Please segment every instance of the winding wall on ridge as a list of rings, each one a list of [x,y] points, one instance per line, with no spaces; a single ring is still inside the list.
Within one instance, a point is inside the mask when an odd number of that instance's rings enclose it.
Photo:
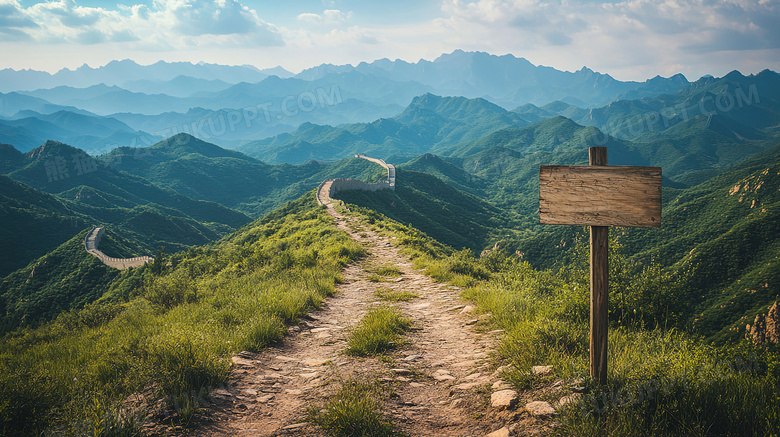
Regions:
[[[152,257],[145,256],[141,257],[119,259],[107,256],[97,248],[102,237],[105,231],[104,227],[94,227],[85,237],[84,245],[87,252],[101,260],[106,266],[122,270],[132,267],[139,267],[149,262],[154,261]]]
[[[340,191],[351,190],[376,191],[386,189],[394,189],[396,174],[394,166],[380,159],[368,157],[358,153],[354,158],[361,158],[379,164],[387,170],[388,177],[387,181],[372,183],[365,182],[354,179],[340,178],[323,181],[318,188],[317,195],[318,204],[327,205],[332,202],[331,196]]]

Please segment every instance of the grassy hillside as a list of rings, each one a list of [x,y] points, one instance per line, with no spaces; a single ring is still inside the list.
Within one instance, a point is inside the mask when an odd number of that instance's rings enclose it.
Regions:
[[[559,270],[536,270],[513,254],[501,250],[491,251],[477,258],[465,251],[453,252],[419,231],[389,219],[375,211],[355,205],[348,205],[354,215],[370,222],[378,232],[394,237],[404,252],[432,277],[464,288],[463,295],[471,300],[490,321],[484,328],[503,330],[498,352],[508,365],[502,372],[523,399],[544,399],[552,402],[572,393],[576,386],[586,390],[567,407],[557,410],[555,436],[629,436],[648,435],[681,436],[698,435],[743,436],[776,435],[780,425],[780,400],[777,396],[780,380],[780,354],[776,348],[757,348],[745,343],[722,346],[707,345],[699,336],[672,328],[683,322],[687,311],[686,282],[682,275],[669,274],[656,264],[633,262],[621,255],[614,240],[611,244],[610,328],[608,351],[608,384],[600,386],[589,378],[588,317],[589,313],[587,251],[582,249],[575,262]],[[536,375],[531,368],[542,365],[552,366],[550,375]]]
[[[238,152],[224,149],[186,134],[180,134],[149,147],[136,149],[120,148],[98,158],[101,162],[112,163],[117,168],[194,199],[218,203],[256,217],[272,210],[316,187],[322,180],[339,177],[373,178],[375,173],[381,172],[381,167],[364,160],[347,158],[334,162],[310,162],[298,165],[283,164],[269,165]]]
[[[88,225],[111,225],[150,254],[165,245],[171,252],[213,241],[251,220],[245,215],[214,202],[192,199],[138,177],[99,163],[78,149],[57,142],[48,142],[44,145],[23,155],[10,146],[0,149],[8,176],[0,176],[0,184],[3,188],[0,198],[0,218],[4,225],[0,235],[0,243],[3,247],[3,261],[0,265],[0,277],[22,267],[60,245]]]
[[[0,339],[0,396],[0,429],[4,435],[33,435],[43,432],[83,435],[97,426],[109,435],[136,435],[140,430],[134,416],[118,414],[120,404],[128,395],[145,390],[153,400],[164,398],[180,407],[178,419],[185,422],[195,411],[192,397],[206,392],[226,379],[230,355],[242,350],[258,350],[283,338],[286,326],[321,303],[323,298],[332,293],[342,267],[362,254],[363,249],[335,227],[331,217],[317,205],[312,193],[265,218],[251,223],[217,243],[178,254],[111,280],[105,279],[104,296],[100,302],[64,314],[40,328],[18,330]],[[75,250],[75,244],[62,246],[64,251]]]
[[[508,226],[508,220],[500,210],[473,196],[453,188],[434,176],[397,168],[395,190],[384,190],[375,192],[353,191],[338,192],[334,197],[384,214],[399,222],[412,224],[437,240],[453,247],[481,251],[490,241],[497,240]]]
[[[662,229],[624,232],[620,239],[629,251],[644,259],[654,258],[659,262],[672,268],[692,271],[690,286],[694,293],[687,299],[695,304],[689,323],[694,330],[719,341],[734,340],[743,335],[745,324],[752,323],[754,316],[780,297],[780,239],[780,215],[780,145],[745,161],[735,168],[699,185],[684,190],[670,190],[664,210]]]
[[[0,228],[0,278],[26,265],[32,260],[38,258],[71,238],[77,233],[87,227],[89,218],[72,210],[62,201],[52,196],[0,175],[0,217],[2,221]]]
[[[26,161],[23,166],[7,174],[11,178],[52,194],[68,193],[77,194],[73,189],[84,186],[122,199],[135,205],[144,205],[152,203],[177,210],[198,221],[220,223],[234,227],[246,224],[250,220],[244,215],[215,203],[194,200],[171,191],[162,189],[146,180],[98,163],[79,149],[60,143],[49,141],[44,145],[25,154]],[[76,195],[73,200],[79,200]]]
[[[83,243],[87,230],[83,230],[51,252],[4,278],[0,284],[0,298],[2,318],[0,329],[6,331],[22,326],[35,326],[41,322],[52,319],[62,312],[81,307],[98,299],[103,293],[103,288],[118,275],[119,271],[105,266],[96,258],[85,251]]]

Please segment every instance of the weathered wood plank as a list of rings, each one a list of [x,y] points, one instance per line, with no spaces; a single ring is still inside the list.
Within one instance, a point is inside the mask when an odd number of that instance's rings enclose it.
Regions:
[[[661,167],[612,166],[602,165],[580,166],[557,166],[541,165],[540,170],[540,223],[545,224],[603,226],[657,227],[661,225]]]

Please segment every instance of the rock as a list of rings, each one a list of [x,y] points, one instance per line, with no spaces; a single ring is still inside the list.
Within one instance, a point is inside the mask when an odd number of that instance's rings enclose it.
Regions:
[[[767,341],[777,344],[780,344],[780,308],[778,308],[778,302],[775,302],[773,306],[770,309],[768,314],[766,318],[766,333]]]
[[[488,437],[508,437],[510,436],[510,432],[508,428],[507,427],[503,427],[485,436]]]
[[[422,358],[422,355],[418,355],[414,354],[413,355],[409,355],[404,358],[403,357],[403,361],[409,362],[412,361]]]
[[[483,383],[479,382],[471,382],[469,383],[463,383],[453,386],[454,389],[461,390],[466,390],[480,386]]]
[[[243,358],[240,356],[236,355],[236,356],[231,357],[232,362],[237,366],[252,367],[254,366],[254,361],[247,359]]]
[[[504,381],[498,380],[500,381],[496,381],[492,386],[492,389],[497,391],[502,390],[510,389],[511,387],[512,386]]]
[[[584,396],[579,393],[575,393],[562,397],[556,404],[555,408],[560,409],[570,404],[575,404]]]
[[[534,375],[539,376],[545,376],[551,373],[552,371],[552,366],[533,366],[531,370]]]
[[[286,394],[295,395],[299,395],[303,394],[303,390],[297,389],[286,389],[285,392]]]
[[[399,375],[407,375],[411,372],[410,371],[409,369],[401,368],[393,368],[395,369],[391,369],[391,371]]]
[[[451,375],[447,373],[437,373],[433,375],[433,378],[438,381],[447,381],[457,379]]]
[[[257,401],[262,403],[266,403],[274,398],[276,396],[273,394],[268,394],[257,398]]]
[[[466,381],[473,380],[478,378],[483,374],[479,372],[477,372],[466,376],[467,377],[462,378],[462,380]]]
[[[461,398],[456,398],[458,399],[454,399],[450,404],[451,409],[452,408],[456,408],[460,406],[463,402],[463,399]]]
[[[309,424],[306,422],[301,422],[303,423],[299,423],[286,426],[283,427],[284,430],[292,430],[301,428]]]
[[[746,325],[746,338],[756,344],[771,343],[780,344],[780,308],[778,308],[778,302],[775,302],[770,308],[767,315],[759,314],[755,317],[753,325]]]
[[[465,305],[456,305],[454,306],[449,308],[448,310],[453,311],[459,310],[465,308]]]
[[[248,388],[246,389],[244,389],[243,392],[244,393],[248,395],[257,395],[258,393],[258,391],[254,389]]]
[[[316,367],[324,365],[330,361],[330,359],[309,359],[302,361],[303,364],[310,367]]]
[[[533,416],[539,416],[539,417],[555,415],[556,411],[555,410],[550,403],[543,401],[533,401],[525,405],[525,409]]]
[[[491,395],[491,405],[493,408],[504,409],[512,409],[516,404],[518,400],[518,393],[514,390],[508,389],[495,392]]]
[[[508,371],[512,368],[508,365],[504,365],[499,367],[495,370],[491,376],[493,378],[495,378],[500,377],[503,372]]]
[[[469,313],[475,310],[475,307],[471,305],[466,305],[460,312],[460,314]]]

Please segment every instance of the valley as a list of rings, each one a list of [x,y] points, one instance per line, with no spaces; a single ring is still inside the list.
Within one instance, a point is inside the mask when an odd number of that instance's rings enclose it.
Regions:
[[[354,66],[325,64],[293,74],[284,70],[166,62],[143,66],[128,61],[58,73],[0,70],[0,278],[0,434],[8,435],[88,434],[95,425],[103,435],[348,435],[349,426],[376,427],[385,435],[770,435],[777,430],[778,345],[746,340],[746,326],[766,315],[780,294],[780,74],[769,70],[689,81],[682,75],[625,83],[586,68],[571,73],[534,65],[522,58],[459,50],[430,61],[379,60]],[[658,166],[663,169],[662,227],[649,229],[613,228],[610,232],[610,372],[607,386],[598,386],[587,373],[588,312],[587,235],[583,228],[539,225],[539,165],[584,165],[589,146],[607,146],[610,165]],[[367,328],[374,329],[394,325],[384,343],[362,353],[355,338],[385,338]],[[502,391],[512,399],[503,405],[492,394]]]

